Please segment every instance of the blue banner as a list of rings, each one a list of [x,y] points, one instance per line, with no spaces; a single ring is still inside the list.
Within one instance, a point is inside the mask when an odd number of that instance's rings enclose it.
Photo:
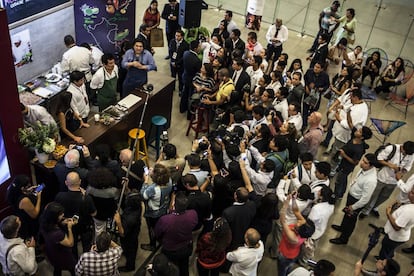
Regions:
[[[74,6],[76,40],[78,44],[85,42],[96,46],[101,49],[104,53],[115,53],[119,51],[123,42],[133,40],[135,33],[135,0],[111,0],[107,1],[81,0],[76,0]]]

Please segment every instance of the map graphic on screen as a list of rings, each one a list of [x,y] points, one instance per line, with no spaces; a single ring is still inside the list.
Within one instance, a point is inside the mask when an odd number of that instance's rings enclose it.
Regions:
[[[5,145],[4,141],[3,134],[1,127],[1,123],[0,125],[0,184],[2,184],[10,178],[10,170],[8,161],[6,153]]]

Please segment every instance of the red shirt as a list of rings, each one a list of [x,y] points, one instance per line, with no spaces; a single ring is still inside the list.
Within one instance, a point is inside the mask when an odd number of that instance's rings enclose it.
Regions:
[[[283,232],[281,241],[279,245],[279,250],[282,255],[286,258],[289,259],[293,259],[297,257],[299,255],[302,243],[307,239],[300,237],[300,235],[295,231],[297,237],[299,241],[295,244],[289,243],[288,239],[286,234]],[[288,227],[292,230],[294,229],[295,225],[296,224],[292,224]]]

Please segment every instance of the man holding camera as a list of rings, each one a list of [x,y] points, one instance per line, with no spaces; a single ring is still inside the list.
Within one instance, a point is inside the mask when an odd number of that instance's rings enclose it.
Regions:
[[[118,261],[121,257],[122,251],[121,247],[112,240],[110,234],[106,232],[103,232],[96,237],[96,244],[92,248],[90,252],[83,253],[75,267],[76,275],[119,275],[118,266]]]
[[[12,215],[2,219],[0,227],[0,260],[4,275],[34,275],[37,270],[37,265],[35,257],[35,241],[33,237],[26,241],[17,236],[21,225],[21,220],[16,216]]]

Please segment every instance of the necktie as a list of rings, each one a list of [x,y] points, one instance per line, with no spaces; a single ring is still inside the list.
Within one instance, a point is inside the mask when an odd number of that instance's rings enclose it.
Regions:
[[[276,32],[274,37],[277,38],[280,28],[278,28],[277,27]]]

